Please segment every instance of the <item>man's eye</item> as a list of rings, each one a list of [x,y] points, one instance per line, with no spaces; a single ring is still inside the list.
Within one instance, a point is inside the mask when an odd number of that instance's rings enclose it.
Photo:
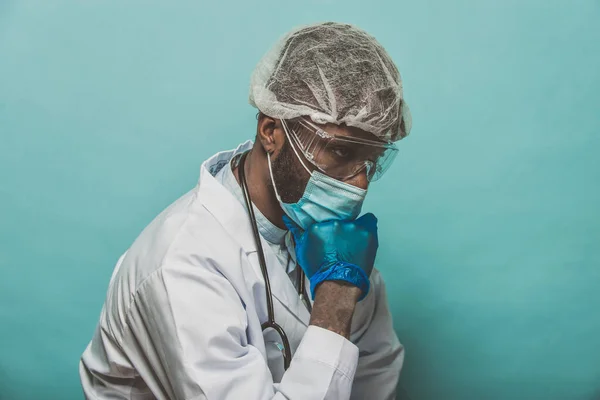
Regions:
[[[331,150],[337,157],[347,159],[345,158],[350,158],[352,154],[351,150],[345,147],[340,146],[336,146],[336,147],[331,149]]]

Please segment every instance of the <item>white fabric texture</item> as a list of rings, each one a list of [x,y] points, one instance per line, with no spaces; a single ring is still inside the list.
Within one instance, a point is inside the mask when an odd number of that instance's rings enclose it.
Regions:
[[[249,102],[270,117],[281,119],[291,119],[303,116],[309,117],[317,124],[333,123],[339,125],[343,124],[359,128],[387,141],[396,141],[408,135],[412,124],[409,108],[404,100],[401,76],[390,56],[374,37],[353,25],[328,22],[299,28],[287,34],[265,55],[255,68],[251,80]]]
[[[293,356],[290,368],[284,372],[265,344],[270,332],[262,333],[261,323],[267,320],[265,289],[248,214],[241,202],[213,177],[236,154],[250,148],[253,143],[247,142],[233,151],[219,153],[203,164],[198,186],[170,206],[152,221],[120,259],[111,278],[99,323],[92,339],[82,356],[79,371],[86,399],[232,400],[303,399],[308,400],[337,399],[393,399],[404,356],[403,348],[394,332],[383,282],[375,269],[371,277],[372,288],[367,297],[357,305],[353,320],[350,340],[327,330],[309,325],[310,315],[285,270],[263,238],[265,258],[273,292],[275,319],[287,333]]]

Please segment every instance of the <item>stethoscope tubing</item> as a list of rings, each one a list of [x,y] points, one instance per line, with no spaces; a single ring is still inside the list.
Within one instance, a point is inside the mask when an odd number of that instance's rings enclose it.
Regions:
[[[291,349],[287,335],[281,326],[275,322],[273,302],[273,298],[262,243],[261,243],[251,199],[246,180],[244,166],[246,157],[248,153],[244,153],[241,157],[238,168],[241,186],[245,201],[248,210],[258,254],[259,261],[265,285],[266,297],[268,320],[261,325],[262,330],[270,328],[275,330],[280,336],[283,342],[284,369],[287,370],[291,362]],[[303,288],[304,284],[304,274],[302,273],[300,286]],[[300,269],[299,265],[297,268]]]

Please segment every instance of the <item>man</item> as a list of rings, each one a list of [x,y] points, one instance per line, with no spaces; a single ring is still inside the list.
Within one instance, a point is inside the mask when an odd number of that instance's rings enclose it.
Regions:
[[[378,244],[376,218],[370,213],[358,218],[368,185],[384,173],[398,151],[393,142],[409,134],[410,114],[403,100],[400,76],[392,60],[375,39],[354,26],[326,22],[290,32],[260,63],[252,77],[250,102],[259,109],[256,140],[218,154],[203,163],[198,185],[159,215],[120,258],[111,279],[97,330],[81,359],[80,374],[86,398],[93,399],[341,399],[393,399],[405,352],[394,333],[383,281],[373,265]]]

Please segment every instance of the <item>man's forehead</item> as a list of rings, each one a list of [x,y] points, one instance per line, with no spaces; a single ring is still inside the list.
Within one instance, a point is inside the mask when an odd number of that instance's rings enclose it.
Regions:
[[[383,142],[380,138],[375,135],[371,133],[355,127],[345,125],[339,125],[328,123],[330,124],[316,124],[323,130],[330,134],[336,135],[353,137],[375,141]]]

